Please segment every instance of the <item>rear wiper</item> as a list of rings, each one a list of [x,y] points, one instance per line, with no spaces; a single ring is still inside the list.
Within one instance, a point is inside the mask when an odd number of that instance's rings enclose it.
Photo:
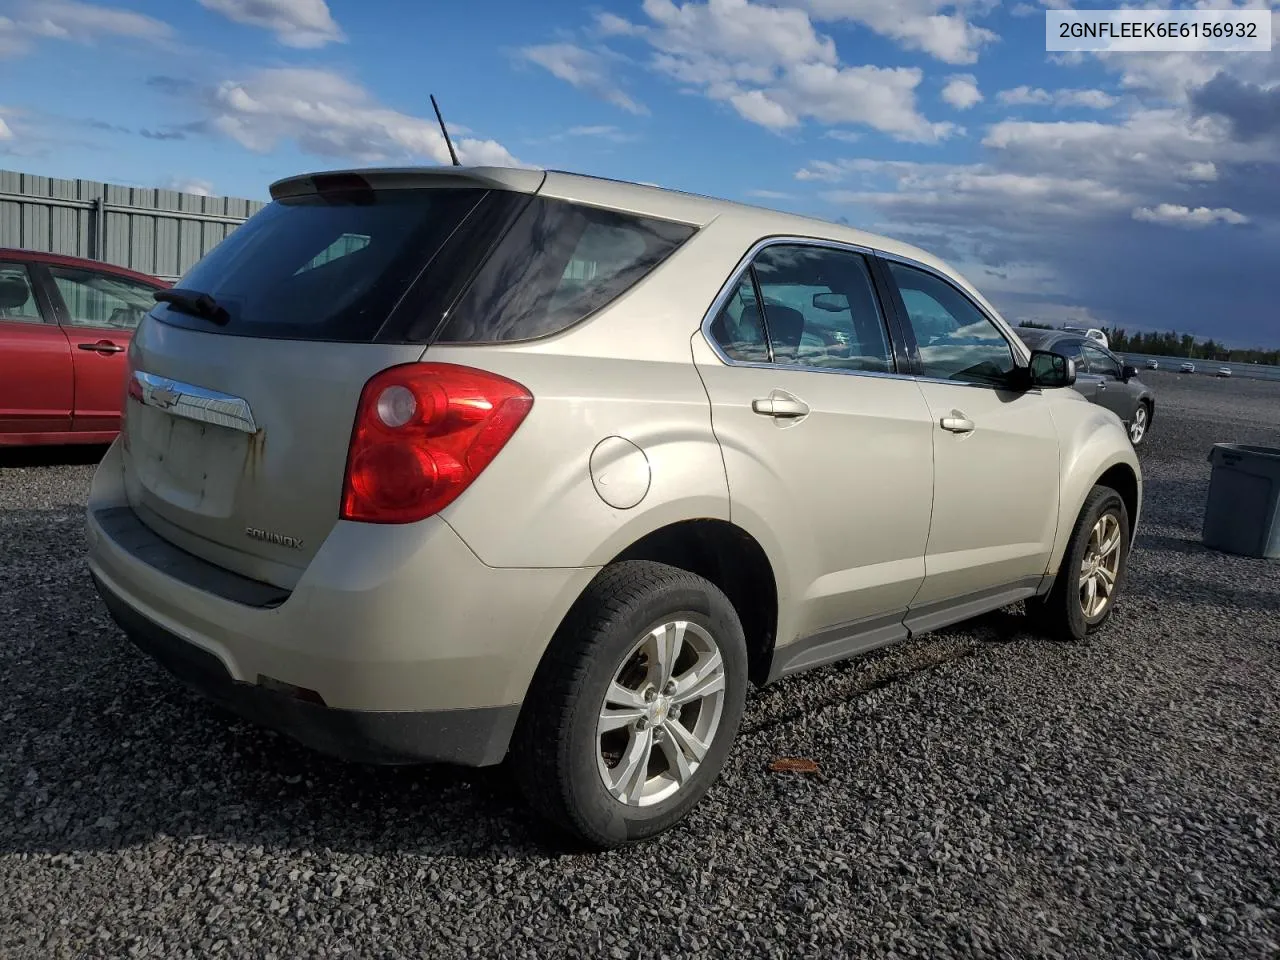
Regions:
[[[170,288],[155,292],[154,299],[158,302],[166,302],[174,309],[209,320],[220,325],[227,323],[230,318],[228,311],[207,293],[179,288]]]

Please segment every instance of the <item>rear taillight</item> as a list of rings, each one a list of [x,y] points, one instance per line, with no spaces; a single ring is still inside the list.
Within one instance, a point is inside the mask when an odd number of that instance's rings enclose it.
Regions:
[[[377,523],[408,523],[434,515],[458,497],[490,463],[515,432],[532,407],[533,398],[522,385],[494,374],[458,365],[426,362],[405,364],[382,371],[366,383],[360,399],[348,455],[341,507],[341,519]]]

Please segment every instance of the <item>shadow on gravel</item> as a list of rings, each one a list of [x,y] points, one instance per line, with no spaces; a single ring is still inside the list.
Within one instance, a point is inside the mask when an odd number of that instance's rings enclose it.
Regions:
[[[0,448],[0,469],[9,468],[39,467],[73,465],[89,465],[97,463],[104,456],[109,445],[99,445],[81,444],[60,446],[39,446],[15,448]]]
[[[1140,533],[1137,539],[1137,548],[1144,550],[1162,551],[1190,555],[1212,555],[1214,552],[1205,547],[1199,539],[1174,537],[1162,535],[1147,535]]]
[[[470,770],[439,766],[389,768],[352,765],[317,754],[284,737],[239,720],[185,688],[134,648],[108,618],[84,573],[53,592],[43,578],[14,583],[27,618],[21,640],[0,645],[0,826],[0,854],[79,854],[126,849],[167,837],[198,838],[268,851],[327,850],[364,855],[479,858],[569,856],[578,850],[529,814],[505,768]],[[1002,610],[964,625],[962,637],[947,630],[915,642],[920,650],[896,665],[886,656],[827,668],[847,676],[832,703],[846,701],[1028,634],[1023,615]],[[813,677],[782,681],[765,696],[791,684],[812,685]],[[811,714],[825,702],[811,702],[798,713]]]

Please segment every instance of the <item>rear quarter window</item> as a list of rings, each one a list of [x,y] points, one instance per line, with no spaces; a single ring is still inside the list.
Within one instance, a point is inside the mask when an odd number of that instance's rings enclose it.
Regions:
[[[561,332],[612,302],[650,273],[694,233],[693,226],[544,198],[534,198],[492,253],[435,339],[443,343],[492,343],[534,339]]]

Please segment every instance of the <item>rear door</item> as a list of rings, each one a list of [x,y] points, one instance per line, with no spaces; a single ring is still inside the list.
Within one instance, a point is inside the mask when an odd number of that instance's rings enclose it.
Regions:
[[[30,269],[23,262],[0,260],[0,443],[17,441],[19,434],[60,433],[70,429],[73,400],[73,382],[71,352],[66,337],[54,320],[52,308],[33,279]]]
[[[303,190],[269,204],[207,255],[173,289],[208,294],[226,311],[212,320],[178,304],[158,303],[134,335],[125,423],[126,490],[138,516],[165,538],[194,554],[255,579],[291,588],[338,519],[348,447],[361,390],[375,372],[422,357],[423,343],[381,342],[379,333],[399,303],[415,317],[427,317],[436,302],[414,291],[445,289],[468,272],[463,262],[444,253],[446,239],[459,240],[465,250],[486,250],[492,238],[467,234],[492,207],[499,192],[465,185],[375,190],[346,179],[342,188]]]
[[[79,434],[110,434],[119,429],[126,379],[126,352],[133,334],[143,316],[154,306],[153,293],[158,287],[103,271],[50,264],[40,269],[51,283],[50,294],[70,345],[75,387],[72,432]]]
[[[898,374],[886,320],[880,310],[865,254],[845,248],[781,243],[764,247],[721,304],[706,332],[719,357],[694,353],[711,402],[713,426],[723,451],[734,518],[747,527],[768,531],[788,561],[790,582],[778,585],[798,608],[797,637],[810,639],[826,633],[837,647],[849,637],[890,640],[904,635],[901,619],[922,581],[932,495],[932,435],[929,410],[914,380]],[[782,645],[797,638],[779,637]]]
[[[1011,390],[1007,379],[1016,363],[1012,344],[999,327],[964,291],[930,268],[888,260],[884,264],[895,285],[895,303],[914,336],[920,387],[931,411],[934,466],[933,510],[925,559],[926,574],[907,623],[918,631],[952,618],[959,602],[1000,606],[1032,591],[1045,571],[1055,537],[1059,490],[1059,443],[1047,400],[1039,390]]]

